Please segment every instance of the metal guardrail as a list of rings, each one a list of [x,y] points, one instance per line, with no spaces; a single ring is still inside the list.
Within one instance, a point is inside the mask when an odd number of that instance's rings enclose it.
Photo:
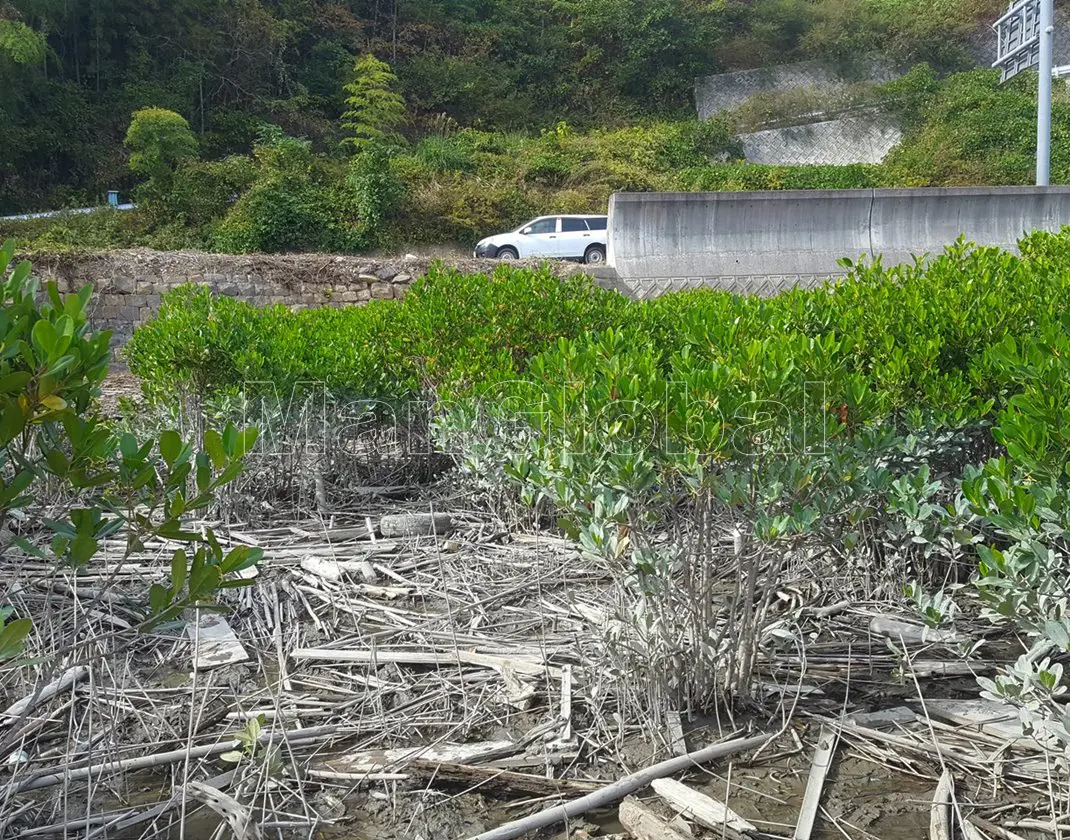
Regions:
[[[70,215],[88,214],[100,211],[110,210],[115,211],[129,211],[135,209],[136,205],[132,203],[110,205],[85,208],[74,208],[62,210],[13,215],[0,217],[0,221],[20,221],[60,217]]]

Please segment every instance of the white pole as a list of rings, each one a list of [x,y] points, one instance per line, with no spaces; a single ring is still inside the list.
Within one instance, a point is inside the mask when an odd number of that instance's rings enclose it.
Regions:
[[[1051,106],[1052,98],[1053,39],[1054,23],[1053,0],[1040,0],[1039,62],[1038,67],[1039,76],[1038,99],[1036,186],[1048,186],[1050,181]]]

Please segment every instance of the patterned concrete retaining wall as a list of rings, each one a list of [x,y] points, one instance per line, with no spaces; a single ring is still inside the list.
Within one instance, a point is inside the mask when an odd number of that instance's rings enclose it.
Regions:
[[[741,135],[737,138],[742,144],[746,160],[753,163],[788,165],[806,164],[810,165],[827,164],[839,165],[864,163],[877,164],[901,141],[902,133],[898,126],[877,112],[860,116],[852,116],[839,119],[760,131]]]
[[[159,307],[163,294],[184,283],[205,283],[216,292],[262,306],[280,303],[295,308],[358,305],[377,299],[402,299],[411,283],[426,272],[433,261],[429,259],[407,258],[385,260],[325,255],[221,255],[196,252],[160,252],[139,249],[88,254],[35,255],[33,259],[36,276],[56,280],[61,291],[73,291],[90,282],[95,288],[90,320],[95,329],[110,329],[114,331],[113,346],[124,344],[138,324],[148,319]],[[484,260],[450,260],[449,265],[470,272],[493,272],[496,262]],[[565,276],[581,269],[577,264],[554,263],[554,271]]]
[[[786,91],[804,88],[830,93],[839,90],[860,79],[878,82],[890,81],[900,75],[900,71],[887,61],[879,58],[861,59],[855,69],[856,79],[848,79],[836,68],[824,62],[810,61],[708,76],[696,80],[694,92],[699,118],[703,120],[722,110],[739,106],[757,93],[775,91]]]

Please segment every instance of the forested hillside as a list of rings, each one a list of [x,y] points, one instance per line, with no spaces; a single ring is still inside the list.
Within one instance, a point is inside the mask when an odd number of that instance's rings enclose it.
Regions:
[[[254,249],[316,248],[350,250],[397,241],[460,241],[539,211],[597,209],[614,189],[845,186],[882,182],[893,176],[861,167],[837,171],[786,171],[738,164],[731,120],[696,124],[691,92],[695,76],[817,56],[843,62],[875,51],[905,67],[924,59],[931,67],[909,84],[906,99],[915,116],[940,99],[938,79],[973,65],[966,52],[969,35],[1002,8],[1002,0],[337,0],[0,0],[0,214],[98,203],[109,188],[134,196],[141,206],[136,219],[76,221],[49,234],[58,242]],[[929,160],[903,153],[894,180],[940,182]],[[974,165],[957,161],[950,177],[989,178]],[[919,123],[914,132],[931,146],[935,131]],[[996,89],[987,75],[970,88]],[[1017,163],[998,177],[1019,178]]]

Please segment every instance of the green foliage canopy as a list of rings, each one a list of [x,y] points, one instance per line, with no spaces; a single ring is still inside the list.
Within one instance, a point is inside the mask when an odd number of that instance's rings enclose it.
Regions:
[[[19,20],[12,20],[0,18],[0,56],[5,56],[17,64],[29,64],[42,62],[46,54],[46,43],[44,37]]]
[[[196,158],[198,145],[186,119],[173,111],[161,108],[144,108],[133,113],[124,143],[131,151],[130,170],[153,179],[160,179],[171,173],[179,164]]]
[[[343,144],[361,152],[371,144],[400,139],[396,130],[405,120],[405,105],[403,97],[396,91],[397,79],[388,65],[369,53],[358,58],[353,68],[354,78],[344,86],[347,109],[342,116],[342,125],[347,134]]]

